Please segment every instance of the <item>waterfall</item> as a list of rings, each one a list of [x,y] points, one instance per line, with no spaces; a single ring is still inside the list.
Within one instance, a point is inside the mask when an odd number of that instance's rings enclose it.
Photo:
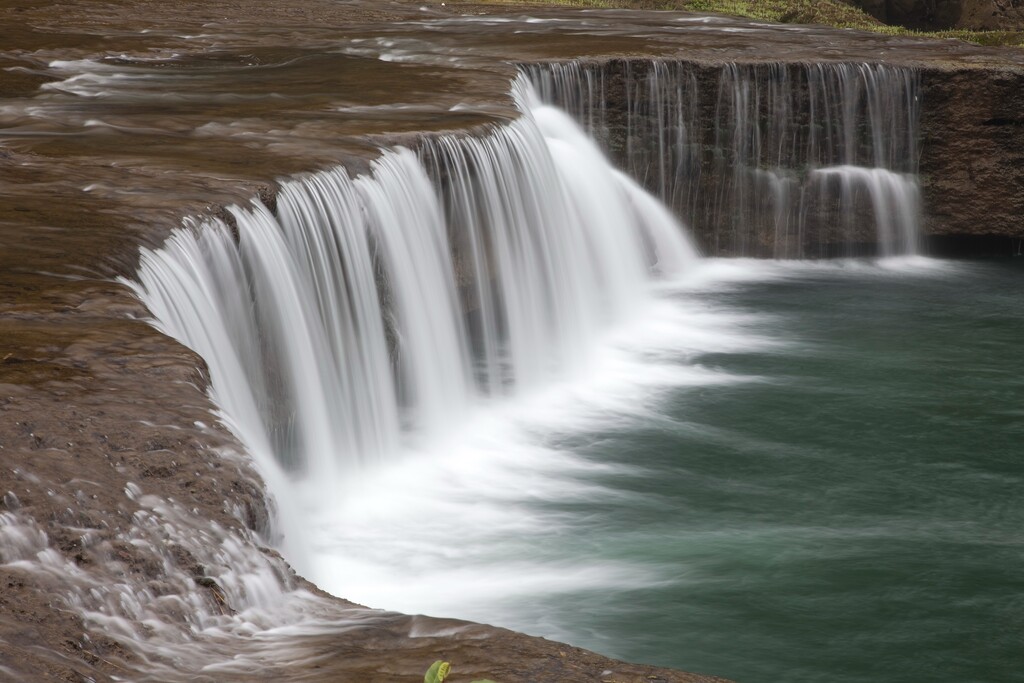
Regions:
[[[179,229],[160,250],[143,250],[136,289],[162,329],[202,355],[209,364],[214,395],[227,421],[255,455],[270,480],[319,487],[317,496],[336,497],[339,483],[360,467],[387,459],[457,428],[476,405],[529,391],[586,367],[588,348],[603,329],[627,316],[644,297],[652,278],[675,274],[697,257],[681,227],[668,211],[625,175],[613,169],[593,142],[560,110],[541,104],[523,78],[513,86],[523,116],[481,138],[444,135],[427,140],[417,152],[402,147],[385,150],[367,174],[353,177],[341,167],[283,182],[273,212],[259,202],[230,208],[231,222],[206,218]]]
[[[788,257],[851,255],[872,244],[882,256],[917,252],[920,203],[917,179],[919,99],[918,75],[912,69],[876,64],[761,64],[713,66],[655,61],[598,64],[542,64],[525,68],[544,100],[566,107],[630,173],[676,211],[689,224],[701,246],[716,254]]]

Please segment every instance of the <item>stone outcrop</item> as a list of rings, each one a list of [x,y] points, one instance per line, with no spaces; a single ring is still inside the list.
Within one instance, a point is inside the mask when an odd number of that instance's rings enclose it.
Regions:
[[[961,5],[956,27],[960,28],[982,30],[1024,30],[1024,0],[964,0]]]
[[[928,235],[944,237],[979,237],[1024,238],[1024,71],[1007,70],[925,70],[922,75],[922,102],[920,171],[925,216],[924,227]]]
[[[934,30],[955,28],[977,30],[1024,30],[1024,2],[1020,0],[855,0],[850,3],[862,9],[883,23],[917,29]]]

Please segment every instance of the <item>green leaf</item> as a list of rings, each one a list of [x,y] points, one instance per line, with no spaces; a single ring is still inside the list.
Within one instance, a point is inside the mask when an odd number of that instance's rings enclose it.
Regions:
[[[424,683],[443,683],[451,671],[451,667],[449,662],[438,660],[433,663],[424,676]]]

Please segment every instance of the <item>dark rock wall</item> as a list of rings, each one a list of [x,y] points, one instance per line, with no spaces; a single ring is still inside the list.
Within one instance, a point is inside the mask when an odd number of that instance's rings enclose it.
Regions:
[[[883,23],[918,29],[943,29],[956,27],[964,12],[964,0],[854,0],[851,4],[860,8]]]
[[[1017,71],[995,71],[971,69],[956,71],[926,71],[922,74],[921,167],[925,234],[937,236],[971,236],[1024,237],[1024,73]]]
[[[916,29],[936,30],[956,28],[979,30],[1024,30],[1024,0],[849,0],[849,4],[858,7],[884,23]]]

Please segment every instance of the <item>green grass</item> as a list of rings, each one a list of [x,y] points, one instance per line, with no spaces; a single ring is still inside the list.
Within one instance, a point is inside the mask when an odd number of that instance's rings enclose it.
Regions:
[[[884,24],[860,9],[837,0],[676,0],[668,1],[646,0],[548,0],[544,1],[490,0],[474,0],[479,4],[548,5],[597,8],[631,8],[655,10],[675,10],[722,14],[782,23],[817,24],[840,28],[867,30],[887,35],[957,39],[982,45],[1024,47],[1024,31],[978,31],[959,29],[935,31],[920,31]]]

